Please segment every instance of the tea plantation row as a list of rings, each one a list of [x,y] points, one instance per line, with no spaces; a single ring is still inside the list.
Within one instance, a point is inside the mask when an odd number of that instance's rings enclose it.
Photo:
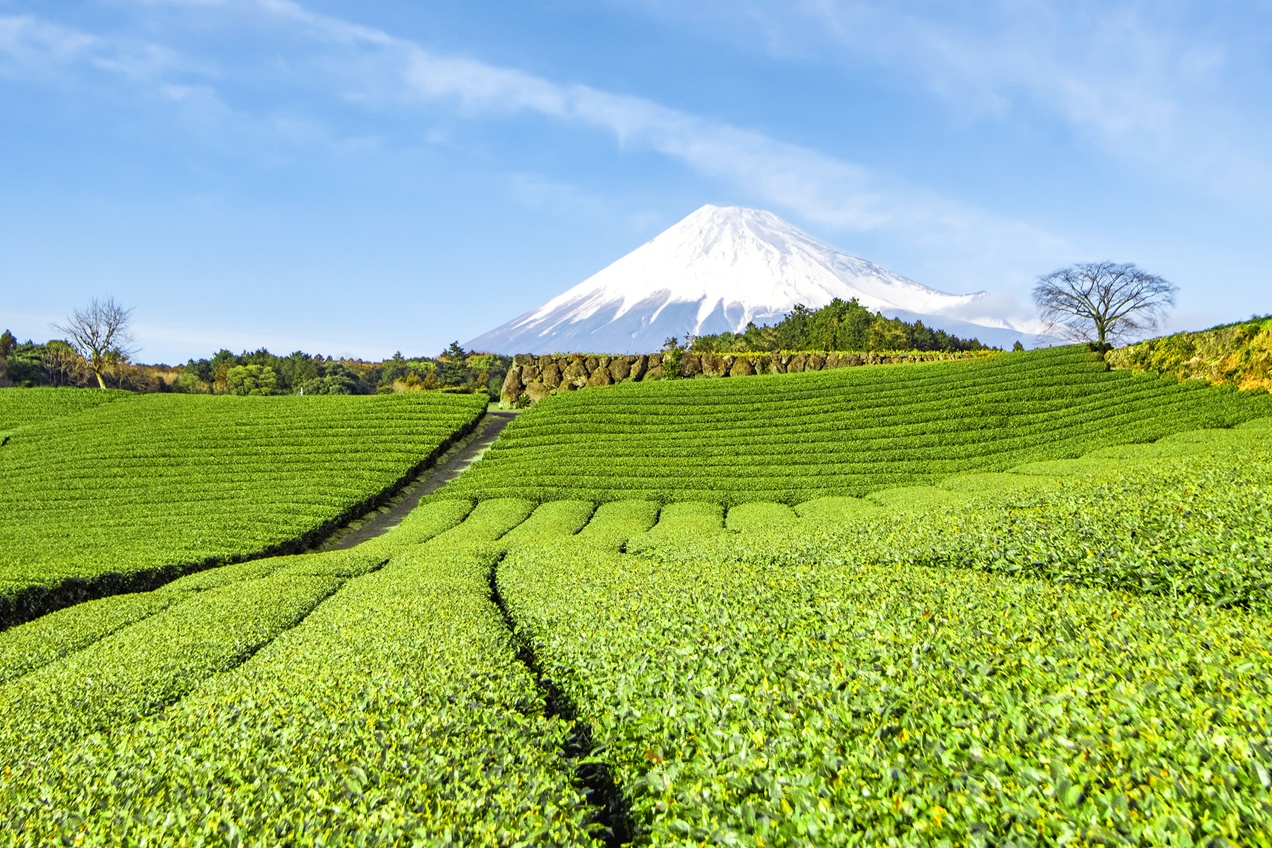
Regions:
[[[394,396],[253,398],[171,395],[128,396],[96,405],[76,405],[81,397],[98,397],[86,391],[0,389],[0,420],[34,421],[13,432],[0,454],[0,627],[84,597],[145,587],[194,568],[307,545],[375,503],[387,491],[408,478],[475,423],[485,407],[484,397],[414,393]]]
[[[458,842],[489,844],[591,844],[619,819],[602,816],[567,755],[573,727],[547,699],[558,690],[592,735],[594,759],[609,767],[640,844],[1267,844],[1272,766],[1272,613],[1268,594],[1272,515],[1272,420],[1224,430],[1183,433],[1155,444],[1106,449],[1086,458],[1030,464],[1010,473],[961,475],[940,488],[912,487],[789,505],[614,501],[595,509],[588,501],[440,500],[421,506],[402,526],[349,552],[269,559],[200,572],[152,593],[100,600],[0,633],[0,748],[10,769],[0,777],[0,830],[16,842],[192,844]]]
[[[546,400],[514,421],[482,461],[446,490],[446,496],[494,497],[513,496],[544,500],[576,498],[598,502],[635,497],[664,502],[699,500],[730,504],[759,500],[793,504],[827,495],[861,495],[886,486],[935,482],[956,472],[1004,470],[1027,461],[1077,456],[1106,445],[1150,441],[1181,430],[1228,426],[1272,413],[1272,397],[1245,395],[1122,372],[1112,372],[1082,347],[1002,355],[964,362],[904,365],[729,380],[668,381],[577,392]]]

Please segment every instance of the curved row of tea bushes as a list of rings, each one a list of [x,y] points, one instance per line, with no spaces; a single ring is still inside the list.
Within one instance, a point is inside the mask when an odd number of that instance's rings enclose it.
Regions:
[[[125,724],[157,711],[182,696],[211,674],[231,668],[300,620],[340,585],[340,578],[276,574],[265,578],[242,581],[201,593],[38,668],[0,687],[0,759],[12,769],[53,740],[63,744],[83,735]]]
[[[575,535],[588,524],[595,511],[593,503],[582,501],[558,501],[540,504],[528,518],[499,539],[504,547],[531,546],[553,539]]]
[[[1087,844],[1262,844],[1272,812],[1268,791],[1272,762],[1272,658],[1265,644],[1272,620],[1176,602],[964,570],[937,571],[913,566],[758,565],[719,559],[653,560],[639,556],[605,555],[573,541],[511,551],[498,570],[500,593],[550,679],[559,684],[590,726],[632,810],[643,843],[871,845],[991,844],[1050,845],[1085,839]]]
[[[365,574],[383,565],[394,551],[422,543],[460,524],[473,508],[472,502],[459,500],[433,503],[428,508],[414,511],[392,532],[350,550],[264,558],[204,570],[177,579],[153,591],[111,596],[67,607],[0,633],[0,685],[90,646],[113,633],[203,593],[276,575],[285,578],[331,577],[343,580]]]
[[[1079,459],[1030,464],[1007,474],[959,475],[938,488],[914,487],[881,491],[865,499],[830,498],[799,505],[799,524],[793,528],[751,526],[747,528],[748,555],[754,562],[846,564],[870,563],[965,568],[1141,594],[1158,594],[1210,605],[1245,607],[1272,614],[1272,420],[1262,419],[1233,429],[1184,433],[1152,444],[1103,450]],[[712,539],[701,535],[680,540],[677,556],[688,546],[710,556]],[[732,515],[751,505],[729,510],[732,527],[744,519]]]
[[[725,532],[725,511],[718,503],[686,501],[666,504],[660,511],[657,523],[646,533],[628,540],[628,550],[637,550],[641,548],[684,539],[692,539],[696,541],[709,541]]]
[[[149,395],[103,405],[17,432],[0,457],[0,628],[85,598],[148,588],[187,571],[227,561],[302,549],[387,496],[476,423],[486,401],[476,396],[415,393],[372,397],[236,397]]]
[[[745,533],[768,532],[794,527],[800,518],[792,507],[782,504],[766,502],[749,502],[729,508],[726,518],[726,528],[734,532]]]
[[[212,677],[162,713],[64,746],[46,746],[0,778],[0,829],[33,843],[70,842],[82,845],[155,844],[306,844],[351,845],[418,844],[589,845],[603,835],[562,751],[570,725],[549,715],[530,671],[517,659],[517,646],[490,594],[490,574],[503,551],[497,540],[531,514],[532,503],[506,499],[473,506],[465,501],[423,505],[399,527],[369,544],[392,557],[381,570],[350,581],[293,629],[281,635],[233,671]],[[564,534],[587,520],[582,506],[552,504],[531,520],[535,538]],[[437,532],[420,544],[411,534]]]
[[[0,683],[4,683],[86,647],[121,629],[164,610],[180,598],[174,593],[147,592],[119,595],[80,604],[57,611],[0,633]]]
[[[621,500],[601,504],[585,527],[577,535],[590,544],[617,549],[624,548],[630,539],[644,533],[653,527],[657,521],[660,511],[658,504],[649,501]]]
[[[90,646],[104,638],[201,593],[276,575],[287,577],[329,577],[343,579],[359,576],[382,566],[393,552],[424,542],[460,524],[474,508],[471,501],[459,500],[436,502],[407,516],[398,528],[352,550],[274,557],[211,568],[179,578],[153,591],[116,595],[74,605],[0,632],[0,685]],[[506,505],[491,503],[483,511],[483,518],[466,531],[476,538],[497,535],[520,519],[531,505],[516,501],[510,513]],[[492,519],[499,532],[480,526]]]
[[[298,565],[305,556],[267,558],[214,568],[177,579],[155,591],[115,595],[70,606],[0,632],[0,683],[4,683],[88,647],[110,635],[189,599],[192,593],[202,592],[240,582],[265,578],[286,567]],[[329,565],[324,571],[329,576],[333,571],[368,570],[374,564],[359,553],[357,557],[342,556],[343,563],[334,570]],[[312,555],[314,559],[332,560],[328,555]],[[305,565],[305,570],[312,571],[312,566]]]
[[[1061,348],[957,362],[888,366],[724,380],[667,381],[625,385],[549,398],[511,423],[483,460],[447,488],[447,496],[477,497],[515,496],[536,499],[711,501],[730,505],[755,500],[795,504],[825,496],[862,495],[887,486],[936,483],[948,475],[973,471],[1000,471],[1028,461],[1075,457],[1104,446],[1154,440],[1181,430],[1229,426],[1272,413],[1272,399],[1108,370],[1084,348]]]
[[[474,546],[489,546],[526,520],[535,510],[536,504],[528,500],[515,498],[485,500],[477,504],[462,522],[434,537],[434,548],[464,548]],[[437,504],[427,504],[427,510],[432,511]]]

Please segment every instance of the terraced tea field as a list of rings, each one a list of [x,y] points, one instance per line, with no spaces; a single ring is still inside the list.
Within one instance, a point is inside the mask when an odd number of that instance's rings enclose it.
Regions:
[[[197,844],[1271,845],[1272,830],[1272,416],[1264,399],[1113,374],[1122,391],[1101,395],[1106,373],[1064,351],[1000,359],[1038,364],[1040,385],[1069,385],[1035,408],[1061,448],[991,451],[884,486],[853,479],[863,498],[834,492],[802,499],[808,469],[789,463],[799,481],[766,498],[709,465],[708,498],[662,502],[672,488],[616,497],[619,484],[635,479],[636,453],[616,463],[616,482],[585,496],[544,500],[538,483],[523,497],[456,497],[494,480],[485,459],[390,532],[348,551],[262,559],[200,571],[153,591],[93,600],[0,632],[0,832],[13,844]],[[957,379],[979,386],[980,370],[878,369],[879,401],[867,415],[863,389],[852,420],[896,420],[894,406],[952,410]],[[755,453],[780,469],[777,440],[762,441],[761,412],[776,420],[783,386],[794,387],[790,409],[834,408],[842,383],[818,401],[801,375],[728,381],[754,412]],[[1064,412],[1138,393],[1149,424],[1105,424]],[[897,427],[889,446],[897,456],[934,449],[925,429]],[[705,382],[641,389],[675,394],[683,416],[693,412],[691,385],[714,397],[719,386]],[[571,406],[551,401],[509,426],[531,433]],[[951,444],[987,446],[1011,424],[989,419],[973,439],[946,432]],[[899,387],[918,383],[950,393],[940,403]],[[809,436],[845,446],[850,434],[828,426]],[[1088,450],[1063,425],[1073,420],[1091,437]],[[964,460],[989,456],[1004,469]]]
[[[97,396],[87,390],[0,390],[0,420],[18,423],[0,455],[0,625],[58,606],[78,597],[146,586],[193,568],[308,544],[361,511],[429,460],[483,413],[482,399],[458,395],[245,398],[178,395],[124,396],[101,392],[103,404],[82,403]]]
[[[957,362],[871,367],[731,380],[692,380],[620,385],[602,390],[584,390],[546,400],[515,420],[480,465],[447,492],[474,497],[580,498],[597,502],[639,497],[662,502],[701,500],[730,504],[759,500],[796,503],[827,495],[861,495],[886,486],[933,483],[955,472],[1005,470],[1022,462],[1078,456],[1101,446],[1150,441],[1181,430],[1232,425],[1272,413],[1272,397],[1220,391],[1141,374],[1106,371],[1102,362],[1079,346]]]

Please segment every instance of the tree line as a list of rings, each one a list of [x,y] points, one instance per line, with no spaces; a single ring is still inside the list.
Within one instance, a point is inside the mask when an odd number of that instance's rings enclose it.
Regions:
[[[695,352],[718,353],[812,350],[858,351],[904,350],[935,351],[973,351],[993,349],[974,338],[967,339],[924,325],[922,321],[909,322],[888,318],[863,306],[854,298],[848,301],[837,298],[821,309],[811,309],[801,303],[774,325],[759,326],[751,321],[741,333],[726,332],[689,339],[689,349]]]
[[[172,383],[173,390],[185,392],[248,395],[288,394],[362,394],[436,390],[472,393],[485,391],[495,398],[511,363],[511,357],[469,352],[454,341],[437,357],[405,357],[399,352],[384,361],[327,358],[298,351],[282,357],[264,349],[236,354],[224,349],[207,358],[189,360]]]
[[[225,348],[208,357],[191,360],[179,366],[137,364],[119,349],[101,351],[94,369],[92,355],[84,356],[67,340],[21,342],[7,329],[0,337],[0,386],[100,386],[138,391],[252,395],[303,394],[362,394],[433,390],[472,393],[484,391],[496,398],[512,358],[466,351],[455,341],[437,356],[404,357],[400,352],[383,361],[335,358],[298,351],[279,356],[264,348],[235,354]]]

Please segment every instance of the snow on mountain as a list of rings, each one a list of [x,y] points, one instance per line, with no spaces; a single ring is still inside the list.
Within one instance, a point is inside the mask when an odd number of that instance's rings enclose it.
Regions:
[[[1010,346],[1018,338],[1028,346],[1035,340],[1028,327],[999,314],[989,293],[950,294],[934,290],[859,258],[826,246],[768,211],[707,205],[583,282],[537,308],[464,344],[466,348],[507,354],[566,352],[633,353],[657,351],[667,337],[741,331],[751,320],[760,325],[778,321],[797,304],[819,309],[835,298],[856,300],[871,310],[910,321],[921,319],[926,325],[991,344]]]

